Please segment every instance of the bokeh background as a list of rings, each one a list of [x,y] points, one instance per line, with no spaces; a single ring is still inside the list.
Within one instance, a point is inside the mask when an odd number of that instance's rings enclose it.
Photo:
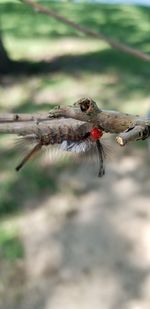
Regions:
[[[114,137],[107,137],[112,153],[108,155],[106,166],[106,175],[101,179],[97,178],[94,163],[87,162],[77,165],[72,161],[67,162],[61,159],[52,163],[50,153],[42,159],[38,157],[27,165],[19,174],[14,169],[19,159],[13,136],[1,135],[0,140],[0,309],[58,309],[62,308],[71,309],[79,308],[86,309],[92,308],[115,309],[150,309],[150,183],[149,152],[147,142],[132,143],[124,148],[117,146]],[[104,42],[88,37],[65,25],[22,4],[3,1],[0,5],[1,46],[3,42],[5,60],[0,58],[0,112],[33,112],[48,111],[56,105],[72,104],[80,98],[90,96],[103,108],[144,115],[148,112],[150,105],[150,64],[113,49]],[[81,2],[40,1],[45,5],[80,24],[136,47],[146,52],[150,52],[150,7],[116,4],[117,5]]]

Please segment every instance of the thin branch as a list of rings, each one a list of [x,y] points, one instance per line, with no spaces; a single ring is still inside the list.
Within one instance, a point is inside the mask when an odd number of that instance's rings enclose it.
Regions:
[[[122,133],[118,136],[117,135],[116,140],[120,146],[123,146],[129,142],[132,141],[143,139],[143,140],[149,137],[150,135],[150,126],[144,125],[146,126],[136,125],[135,127],[130,130],[130,129]]]
[[[104,110],[99,109],[96,103],[90,98],[85,98],[78,100],[74,105],[74,107],[68,107],[62,108],[55,110],[50,111],[49,116],[51,118],[58,118],[62,117],[66,118],[70,118],[91,123],[96,126],[101,128],[104,132],[115,133],[120,133],[126,130],[130,127],[134,126],[134,122],[138,120],[140,121],[141,117],[124,113],[114,111]]]
[[[19,0],[22,2],[27,5],[28,5],[38,12],[49,16],[54,18],[58,20],[83,33],[90,36],[106,41],[112,48],[117,49],[123,52],[131,55],[137,58],[139,58],[145,61],[146,61],[150,62],[150,55],[131,47],[130,46],[123,43],[117,41],[109,37],[108,37],[102,33],[98,33],[93,30],[90,29],[80,25],[69,19],[59,14],[53,10],[45,7],[44,6],[34,2],[35,1],[29,0]]]
[[[35,122],[41,121],[48,120],[48,113],[40,113],[30,114],[22,113],[24,114],[18,113],[20,114],[16,113],[3,113],[5,114],[0,114],[0,123],[18,122],[20,122],[37,121]]]
[[[150,119],[148,119],[135,115],[113,111],[100,110],[95,102],[90,98],[84,98],[77,101],[72,108],[68,107],[69,108],[60,109],[51,112],[50,115],[51,118],[57,118],[61,117],[70,118],[82,121],[87,121],[85,122],[90,123],[106,132],[113,133],[121,133],[116,139],[118,143],[123,147],[127,142],[142,139],[142,140],[148,138],[150,135]]]
[[[127,142],[142,139],[147,139],[150,135],[150,119],[148,119],[135,115],[113,111],[99,109],[96,103],[90,98],[83,98],[75,102],[73,107],[69,107],[54,109],[48,113],[40,114],[3,114],[0,115],[0,133],[5,133],[16,134],[24,136],[28,135],[43,136],[48,136],[52,138],[52,143],[54,139],[62,141],[66,139],[66,131],[68,135],[79,139],[92,129],[94,126],[106,132],[119,134],[116,139],[121,146],[124,146]]]

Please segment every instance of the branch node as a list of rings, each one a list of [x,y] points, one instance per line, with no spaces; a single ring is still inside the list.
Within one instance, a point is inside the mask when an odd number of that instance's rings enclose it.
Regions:
[[[143,140],[149,137],[150,135],[150,126],[145,125],[145,126],[136,125],[135,127],[127,129],[127,130],[119,134],[116,138],[117,143],[121,146],[123,146],[129,142],[132,141]]]

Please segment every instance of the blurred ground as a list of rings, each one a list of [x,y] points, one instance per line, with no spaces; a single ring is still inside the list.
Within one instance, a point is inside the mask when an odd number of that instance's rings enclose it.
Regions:
[[[50,155],[43,160],[38,157],[34,162],[30,163],[18,174],[13,170],[19,159],[12,137],[1,136],[0,141],[0,301],[0,309],[41,309],[78,308],[87,309],[91,307],[109,309],[150,309],[150,184],[149,153],[145,142],[137,143],[121,148],[111,141],[113,155],[108,157],[106,165],[106,175],[101,179],[96,178],[96,167],[88,162],[76,167],[74,163],[61,161],[50,164]],[[1,74],[0,101],[0,112],[30,112],[48,110],[56,104],[71,104],[82,96],[90,96],[97,101],[102,108],[116,109],[127,112],[145,114],[149,106],[149,84],[150,80],[148,64],[110,49],[105,43],[83,37],[70,29],[44,16],[34,13],[20,5],[1,5],[4,42],[11,57],[15,62],[15,69]],[[94,5],[53,4],[54,8],[84,25],[91,26],[98,31],[102,30],[113,36],[148,52],[149,46],[149,9],[138,7]]]

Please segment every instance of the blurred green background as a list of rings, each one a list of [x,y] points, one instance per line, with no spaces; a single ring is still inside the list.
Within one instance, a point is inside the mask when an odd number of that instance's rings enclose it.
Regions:
[[[7,65],[1,62],[0,67],[0,112],[33,112],[48,111],[57,104],[72,104],[81,97],[92,97],[103,108],[144,115],[150,107],[150,64],[114,49],[104,42],[84,35],[56,20],[33,10],[25,5],[7,2],[0,4],[0,17],[1,37],[10,59]],[[34,241],[27,245],[26,240],[34,235],[34,223],[32,232],[32,214],[36,216],[37,225],[35,231],[40,234],[42,227],[41,219],[37,220],[38,212],[46,210],[51,217],[49,219],[53,226],[55,220],[60,225],[60,235],[67,220],[75,220],[76,213],[80,212],[78,205],[83,202],[83,208],[86,208],[86,196],[90,193],[101,194],[94,202],[93,210],[99,207],[98,200],[107,196],[108,200],[99,204],[102,209],[111,207],[121,209],[123,203],[128,206],[141,198],[141,203],[137,211],[147,218],[146,204],[150,204],[149,185],[149,166],[147,144],[143,143],[134,144],[123,150],[115,147],[115,157],[109,160],[107,174],[105,180],[97,180],[95,171],[90,177],[92,167],[85,171],[83,165],[81,170],[72,163],[68,164],[62,160],[50,165],[49,159],[41,161],[39,156],[34,162],[30,162],[18,175],[14,169],[19,160],[18,151],[14,146],[14,139],[10,136],[0,135],[0,281],[0,308],[55,308],[54,304],[46,306],[36,298],[28,306],[26,302],[29,294],[29,299],[32,299],[32,291],[37,294],[35,284],[26,284],[30,281],[26,272],[28,266],[28,246],[34,246]],[[145,52],[150,52],[150,7],[86,3],[60,2],[40,2],[80,24],[137,48]],[[112,189],[108,198],[107,189],[116,185],[125,178],[127,182],[119,189],[124,192],[123,200],[118,199],[118,192]],[[131,306],[121,307],[116,302],[116,307],[107,306],[102,308],[136,308]],[[46,237],[53,237],[45,232],[40,244],[46,242]],[[47,243],[43,249],[38,245],[39,251],[45,252],[49,248]],[[40,291],[46,291],[45,282],[38,287]],[[46,279],[39,279],[40,284],[48,278],[45,270]],[[144,214],[141,209],[142,205],[145,205]],[[28,236],[28,222],[30,232]],[[137,308],[150,308],[142,306]],[[99,304],[94,306],[99,309]],[[49,262],[44,260],[47,266]],[[43,292],[41,299],[45,297]],[[118,161],[120,168],[118,172]],[[49,276],[53,276],[50,271]],[[21,300],[25,297],[26,301]]]

